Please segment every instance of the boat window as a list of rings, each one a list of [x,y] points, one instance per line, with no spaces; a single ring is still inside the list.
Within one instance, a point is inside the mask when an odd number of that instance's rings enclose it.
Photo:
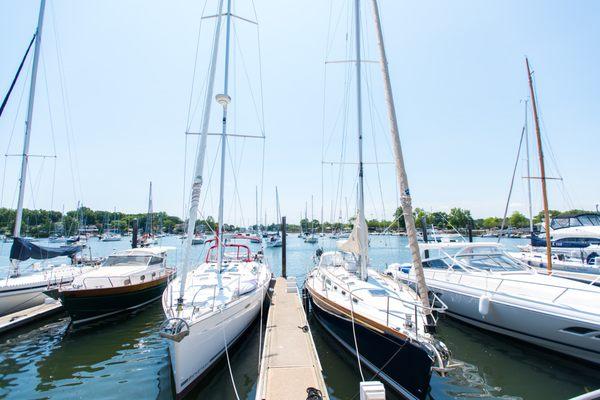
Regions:
[[[163,260],[161,257],[153,256],[150,261],[150,265],[152,265],[161,264]]]
[[[385,290],[381,289],[369,289],[368,291],[372,296],[377,297],[383,297],[387,296],[387,292]]]
[[[596,226],[600,225],[600,218],[596,215],[582,215],[578,217],[580,223],[584,226]]]
[[[553,220],[552,218],[551,225],[552,229],[558,229],[565,228],[569,227],[569,219],[565,218],[554,218]]]
[[[582,224],[579,220],[578,218],[570,218],[569,222],[569,226],[571,227],[582,226]]]
[[[424,268],[443,269],[447,269],[448,265],[441,259],[432,259],[427,261],[423,261],[422,264]]]
[[[521,271],[527,269],[515,260],[503,254],[478,254],[476,255],[465,255],[456,257],[461,261],[465,263],[470,267],[480,270],[491,271]]]
[[[140,265],[147,265],[150,260],[151,256],[140,256],[128,255],[124,256],[116,255],[111,255],[103,262],[102,266],[117,266]]]

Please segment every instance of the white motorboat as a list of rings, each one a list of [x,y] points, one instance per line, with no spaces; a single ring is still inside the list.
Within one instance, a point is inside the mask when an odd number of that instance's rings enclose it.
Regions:
[[[122,240],[122,236],[120,234],[111,232],[102,235],[102,236],[100,240],[104,242],[113,242],[120,241]]]
[[[267,247],[281,247],[282,245],[282,239],[281,237],[278,233],[271,236],[270,235],[266,241]]]
[[[600,256],[590,257],[590,251],[600,253],[600,246],[589,246],[585,248],[552,248],[552,270],[551,274],[554,276],[572,279],[582,282],[600,285]],[[546,248],[538,248],[528,245],[526,246],[518,246],[521,251],[515,252],[508,252],[511,256],[542,272],[547,272],[547,261]]]
[[[600,365],[600,288],[571,280],[540,273],[512,257],[497,243],[478,242],[474,243],[447,243],[421,244],[421,251],[437,251],[442,254],[424,260],[423,265],[428,286],[448,307],[447,314],[466,323],[512,337]],[[391,264],[386,271],[395,278],[415,283],[415,274],[410,264]]]

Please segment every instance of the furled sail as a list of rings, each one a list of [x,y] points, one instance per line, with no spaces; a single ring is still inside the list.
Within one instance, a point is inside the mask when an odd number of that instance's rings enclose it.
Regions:
[[[354,222],[354,226],[352,231],[348,239],[344,241],[338,241],[337,245],[340,250],[349,252],[360,256],[367,257],[368,247],[368,229],[367,224],[364,218],[361,217],[359,212]]]
[[[71,256],[81,250],[81,246],[64,246],[59,248],[53,247],[40,246],[20,237],[13,238],[13,242],[10,253],[10,259],[13,260],[24,261],[30,259],[48,259],[63,256]]]

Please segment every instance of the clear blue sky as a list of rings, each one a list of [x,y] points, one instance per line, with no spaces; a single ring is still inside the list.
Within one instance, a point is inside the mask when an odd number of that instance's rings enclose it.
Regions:
[[[502,215],[523,119],[522,102],[529,95],[523,56],[528,55],[534,69],[545,136],[549,138],[569,198],[551,181],[550,208],[594,208],[600,201],[598,177],[600,110],[600,56],[598,50],[600,3],[593,1],[420,1],[380,0],[380,4],[405,157],[415,205],[436,210],[457,206],[471,209],[475,216]],[[148,181],[153,181],[155,209],[182,215],[185,136],[198,27],[204,1],[82,1],[48,0],[41,72],[38,85],[31,153],[53,153],[52,126],[56,145],[56,180],[52,191],[53,161],[33,159],[26,207],[73,209],[79,199],[91,208],[141,212],[146,209]],[[326,136],[334,140],[326,155],[338,159],[341,147],[332,132],[337,108],[343,99],[343,65],[328,65],[326,83],[323,74],[331,2],[269,1],[255,0],[261,35],[266,143],[264,206],[271,221],[275,216],[275,184],[279,187],[282,212],[295,222],[314,194],[315,218],[320,213],[324,87]],[[38,0],[0,1],[0,90],[6,91],[37,22]],[[232,222],[254,222],[254,186],[260,183],[261,143],[237,140],[231,147],[233,161],[242,165],[237,175],[239,200],[229,201],[225,217]],[[241,65],[242,57],[251,65],[257,56],[255,30],[247,24],[238,31],[244,54],[237,52],[234,106],[244,108],[231,126],[241,133],[261,133]],[[368,167],[367,217],[381,217],[384,206],[388,218],[396,204],[394,172],[389,164],[380,166],[382,202],[375,167]],[[0,122],[0,146],[3,152],[21,152],[25,98],[18,112],[17,102],[24,87],[22,81]],[[326,168],[325,218],[329,218],[332,200],[338,215],[343,196],[353,203],[352,170],[344,172],[349,179],[341,196],[332,194],[337,181]],[[14,158],[0,164],[6,178],[1,206],[14,206],[18,160]],[[73,137],[67,141],[57,65],[55,29],[58,34]],[[386,128],[378,64],[364,64],[371,81],[375,114]],[[366,159],[373,160],[372,137],[378,141],[379,161],[391,161],[386,130],[376,128],[366,136]],[[207,42],[213,25],[204,23],[196,83],[203,81],[208,60]],[[374,35],[365,4],[365,59],[376,59]],[[518,178],[511,208],[526,212],[525,182]],[[353,107],[348,118],[346,162],[355,158]],[[212,179],[204,214],[216,215],[216,187]],[[347,48],[332,39],[328,59],[340,59]],[[246,0],[238,0],[237,14],[254,18]],[[218,141],[211,139],[206,170],[211,170]],[[248,66],[254,95],[258,93],[257,68]],[[534,210],[540,210],[538,182],[534,182]],[[195,139],[190,139],[187,166],[189,176]],[[342,2],[334,0],[333,15],[343,15]],[[234,197],[231,169],[228,173],[228,199]],[[198,111],[192,119],[191,130],[199,130]],[[215,110],[210,131],[218,130],[218,116]],[[209,0],[206,14],[212,14],[217,1]],[[336,33],[343,40],[346,27],[343,21]],[[222,76],[217,76],[217,92],[222,91]],[[201,98],[199,90],[194,91],[194,104]],[[551,176],[558,174],[549,159]],[[368,115],[366,131],[372,126]],[[517,177],[525,175],[520,166]]]

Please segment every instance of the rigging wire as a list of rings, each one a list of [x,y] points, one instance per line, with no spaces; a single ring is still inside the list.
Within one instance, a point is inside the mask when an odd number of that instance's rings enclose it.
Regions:
[[[70,110],[70,103],[66,86],[66,81],[62,56],[59,45],[60,39],[56,21],[56,12],[54,11],[53,2],[50,2],[51,19],[55,41],[54,40],[58,71],[58,78],[63,108],[63,115],[65,122],[65,130],[66,134],[69,159],[73,189],[75,200],[78,198],[76,191],[79,187],[79,198],[83,203],[83,192],[79,172],[77,152],[71,149],[71,142],[73,142],[73,146],[76,150],[76,137],[73,133],[73,125]],[[75,169],[73,166],[75,163]]]

